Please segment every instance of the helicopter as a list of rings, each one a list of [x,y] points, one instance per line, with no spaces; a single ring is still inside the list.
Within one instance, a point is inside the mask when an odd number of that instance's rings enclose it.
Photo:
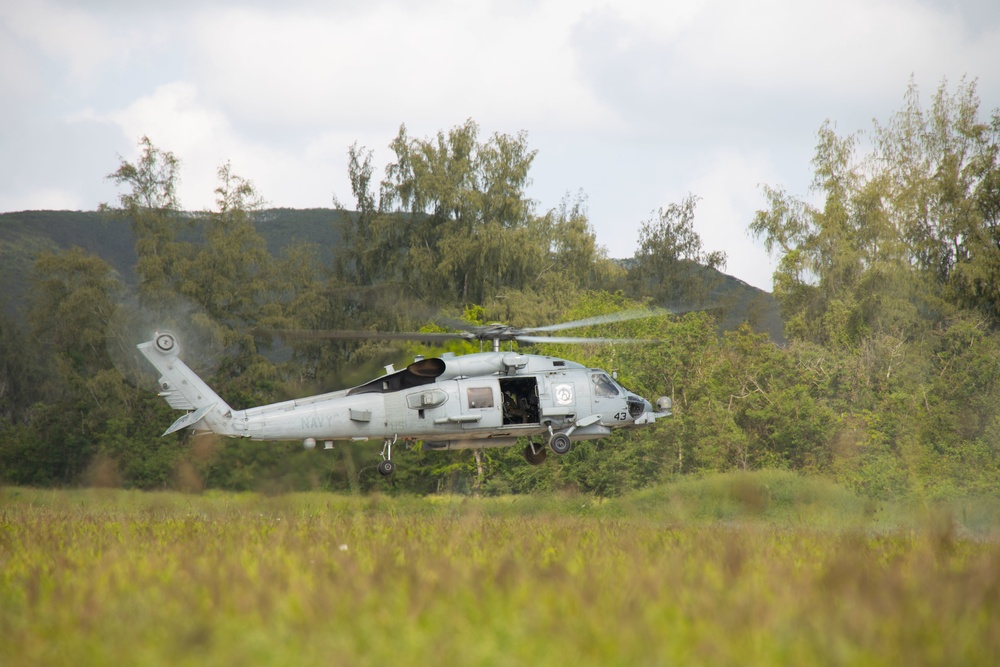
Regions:
[[[305,449],[314,449],[319,441],[332,450],[335,441],[381,440],[383,445],[377,471],[388,478],[395,470],[391,449],[401,440],[408,445],[419,440],[426,451],[512,446],[521,438],[528,439],[523,454],[530,464],[539,465],[546,459],[547,449],[560,456],[569,452],[574,441],[600,439],[617,429],[648,425],[672,414],[671,398],[662,396],[653,403],[619,385],[615,374],[557,357],[515,351],[512,343],[624,343],[651,342],[634,339],[538,335],[566,329],[657,315],[664,311],[640,310],[533,328],[516,328],[500,324],[480,326],[454,333],[405,333],[366,331],[318,331],[288,330],[278,333],[288,338],[415,340],[434,342],[457,339],[492,343],[492,351],[458,355],[450,352],[428,358],[420,356],[400,371],[386,365],[384,375],[351,388],[239,410],[231,407],[181,360],[179,338],[170,331],[157,331],[150,340],[136,345],[140,352],[159,371],[158,392],[172,408],[186,411],[162,436],[183,430],[264,441],[302,440]],[[501,349],[503,342],[511,343],[507,352]]]

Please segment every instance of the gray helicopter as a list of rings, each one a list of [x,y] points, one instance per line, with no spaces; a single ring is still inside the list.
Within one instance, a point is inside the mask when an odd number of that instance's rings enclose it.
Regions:
[[[540,335],[560,330],[657,315],[664,311],[642,310],[541,327],[517,329],[502,325],[488,325],[454,333],[411,333],[340,331],[277,331],[286,338],[417,340],[432,342],[459,339],[492,342],[492,351],[461,355],[446,353],[434,358],[418,357],[401,371],[387,365],[385,375],[352,388],[240,410],[232,408],[180,359],[180,342],[172,332],[161,331],[137,347],[162,376],[158,379],[159,394],[171,407],[187,412],[167,429],[163,436],[188,428],[197,433],[213,433],[230,437],[275,441],[300,440],[311,450],[321,441],[330,450],[336,440],[381,440],[383,444],[378,470],[384,477],[393,474],[392,448],[396,443],[422,441],[424,449],[441,450],[511,446],[526,437],[525,457],[533,466],[543,463],[549,449],[560,456],[569,452],[573,441],[599,439],[616,429],[642,426],[671,415],[671,398],[661,396],[654,405],[620,385],[610,373],[556,357],[500,350],[502,342],[545,343],[636,343],[638,339],[592,338]]]

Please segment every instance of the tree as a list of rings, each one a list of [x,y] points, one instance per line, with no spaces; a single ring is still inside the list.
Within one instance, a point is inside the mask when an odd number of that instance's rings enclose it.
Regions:
[[[1000,417],[996,412],[1000,399],[1000,337],[990,332],[982,318],[961,318],[950,322],[947,328],[935,332],[928,386],[922,396],[923,408],[918,421],[920,439],[924,445],[921,466],[930,485],[952,485],[979,492],[994,483],[1000,470],[1000,446],[996,438]]]
[[[538,303],[555,304],[582,288],[607,288],[624,274],[597,245],[587,217],[583,195],[541,216],[534,215],[534,203],[525,193],[535,152],[528,147],[526,134],[496,134],[480,142],[478,126],[472,120],[428,139],[411,138],[403,125],[390,145],[396,160],[386,166],[385,177],[376,191],[373,182],[372,152],[355,144],[348,150],[348,170],[358,211],[341,213],[337,225],[343,242],[335,252],[336,277],[371,302],[384,303],[378,295],[388,289],[397,300],[401,290],[409,293],[407,303],[421,302],[432,308],[443,306],[458,308],[476,303],[506,313],[544,310]]]
[[[912,262],[936,288],[944,299],[958,306],[976,308],[989,317],[996,317],[1000,282],[996,269],[1000,264],[1000,236],[997,229],[998,198],[1000,178],[1000,115],[995,111],[992,123],[981,122],[975,83],[962,80],[954,94],[950,94],[944,81],[936,92],[929,111],[922,108],[916,86],[911,82],[904,99],[904,107],[885,125],[875,124],[879,163],[891,183],[895,224],[904,234]]]
[[[31,308],[29,318],[32,335],[66,360],[74,374],[84,378],[110,365],[105,344],[106,325],[111,320],[123,286],[112,268],[106,261],[75,246],[67,251],[43,254],[36,261],[32,278]]]
[[[42,388],[46,383],[44,366],[37,352],[37,347],[24,329],[23,325],[4,308],[0,307],[0,419],[9,423],[22,423],[28,418],[31,406],[42,399]]]
[[[335,202],[339,211],[338,229],[341,241],[334,250],[336,273],[340,279],[362,287],[369,287],[380,282],[398,282],[401,278],[399,269],[405,260],[405,245],[400,233],[400,227],[386,209],[387,205],[381,192],[376,193],[372,180],[374,169],[371,150],[367,150],[354,143],[348,150],[349,160],[348,169],[352,192],[356,200],[356,211],[352,213],[342,209],[339,202]]]
[[[705,252],[700,237],[694,228],[694,214],[698,198],[689,194],[680,204],[672,203],[658,210],[656,217],[646,221],[640,226],[639,243],[629,275],[629,282],[633,294],[652,297],[655,302],[663,305],[700,304],[708,300],[715,285],[708,270],[714,270],[725,266],[726,257],[722,251]]]
[[[819,130],[813,188],[826,197],[821,210],[776,188],[764,187],[768,208],[757,213],[750,229],[765,241],[767,249],[780,255],[775,277],[775,296],[781,305],[788,335],[829,345],[857,347],[869,336],[886,336],[904,341],[924,334],[931,324],[947,319],[957,308],[973,306],[993,316],[999,284],[992,269],[1000,264],[1000,248],[994,235],[996,207],[990,203],[997,176],[998,129],[978,121],[978,102],[974,84],[962,84],[953,96],[942,83],[927,114],[921,106],[915,84],[909,84],[903,107],[886,125],[875,123],[873,154],[867,160],[856,157],[857,136],[838,137],[828,120]]]
[[[32,337],[38,341],[53,370],[49,376],[51,381],[42,388],[42,401],[32,407],[28,432],[22,434],[20,453],[25,459],[16,466],[19,483],[72,483],[83,473],[99,445],[99,437],[109,420],[127,411],[127,388],[121,375],[112,368],[106,345],[107,326],[116,307],[122,286],[110,265],[105,261],[78,248],[67,251],[43,254],[36,261],[32,277],[32,288],[28,320]]]
[[[272,273],[271,258],[263,238],[257,231],[253,216],[262,209],[264,203],[251,181],[234,174],[230,164],[226,163],[218,169],[219,184],[215,191],[217,208],[204,216],[204,241],[191,261],[188,271],[178,277],[180,292],[195,299],[205,307],[210,317],[227,328],[230,338],[238,331],[248,329],[251,324],[261,324],[266,297],[272,292]],[[233,339],[226,339],[227,345],[236,343]]]
[[[411,214],[403,235],[409,250],[404,271],[407,284],[420,296],[441,302],[457,304],[482,303],[505,288],[521,289],[537,276],[545,254],[529,231],[534,203],[523,192],[530,182],[528,174],[536,152],[528,149],[526,133],[515,135],[494,134],[485,144],[478,141],[478,125],[470,120],[446,133],[439,132],[435,140],[410,139],[403,125],[391,145],[397,161],[387,166],[383,189],[385,205]]]
[[[783,191],[764,186],[770,209],[758,211],[751,226],[752,233],[764,239],[766,249],[781,255],[774,279],[774,293],[781,306],[787,334],[795,338],[842,346],[851,344],[857,331],[859,307],[858,289],[865,265],[862,249],[865,245],[860,236],[865,232],[870,236],[868,247],[876,252],[884,247],[877,232],[863,231],[865,220],[877,212],[878,197],[874,207],[862,207],[854,200],[861,177],[853,162],[856,140],[855,136],[839,137],[828,121],[819,130],[814,166],[813,189],[824,194],[824,207],[820,209],[788,195]]]
[[[953,277],[953,283],[963,305],[976,310],[995,321],[1000,321],[1000,110],[995,110],[988,128],[984,133],[985,145],[977,156],[974,165],[978,177],[973,194],[976,209],[982,221],[982,226],[973,229],[967,241],[968,251],[956,268]]]
[[[230,391],[239,393],[239,404],[259,403],[269,397],[268,383],[274,380],[274,366],[258,353],[256,330],[284,322],[281,306],[271,300],[278,293],[269,252],[254,223],[254,216],[265,204],[252,182],[233,173],[231,165],[227,163],[218,168],[219,185],[216,189],[216,210],[209,212],[204,219],[204,240],[179,284],[179,291],[204,307],[208,320],[205,327],[215,330],[227,352],[221,363],[219,372],[225,379]]]
[[[569,196],[564,197],[558,208],[549,211],[546,215],[552,271],[544,275],[549,280],[553,273],[563,276],[571,288],[590,290],[600,289],[613,292],[622,286],[625,271],[607,257],[607,250],[598,244],[588,214],[585,196],[581,190],[572,201]]]
[[[134,164],[121,158],[119,168],[106,177],[118,185],[129,188],[119,196],[117,208],[102,203],[99,210],[128,219],[135,237],[137,259],[136,272],[139,278],[138,290],[141,301],[149,304],[171,299],[178,276],[182,273],[191,252],[190,245],[177,240],[177,229],[182,225],[190,223],[181,212],[177,192],[180,162],[172,153],[155,147],[146,135],[139,140],[140,157]]]
[[[799,378],[824,390],[789,403],[801,408],[820,398],[839,413],[835,471],[841,480],[876,498],[922,488],[933,494],[984,488],[1000,457],[990,443],[997,424],[992,370],[997,364],[996,344],[986,333],[996,325],[1000,249],[996,233],[999,114],[989,123],[980,122],[974,84],[962,82],[952,94],[942,82],[928,109],[922,106],[915,84],[908,86],[902,108],[884,124],[875,121],[870,156],[857,157],[855,136],[839,137],[828,122],[821,127],[816,151],[814,189],[825,197],[822,207],[813,206],[776,188],[764,188],[769,207],[758,212],[751,228],[779,258],[774,288],[796,350],[822,345],[808,371]],[[816,433],[824,432],[822,412],[813,406],[808,417],[796,419]],[[760,423],[751,410],[742,417]]]

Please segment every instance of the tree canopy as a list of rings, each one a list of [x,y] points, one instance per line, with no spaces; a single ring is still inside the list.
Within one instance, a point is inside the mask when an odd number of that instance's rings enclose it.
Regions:
[[[784,317],[788,343],[782,347],[752,326],[760,317],[724,330],[724,254],[704,247],[695,226],[697,195],[664,206],[643,223],[634,257],[615,262],[596,241],[582,192],[543,212],[526,194],[535,155],[524,132],[483,137],[472,120],[428,138],[412,138],[403,125],[389,144],[393,156],[380,175],[371,150],[354,143],[346,155],[354,207],[337,204],[326,222],[334,242],[299,239],[274,247],[263,195],[228,163],[219,167],[214,210],[186,213],[176,196],[181,160],[142,137],[136,162],[124,160],[108,178],[122,190],[117,202],[100,209],[132,230],[136,263],[126,278],[102,258],[79,248],[36,252],[23,317],[3,315],[0,327],[0,482],[22,484],[118,484],[138,488],[337,489],[430,492],[520,493],[572,488],[610,496],[675,476],[708,471],[775,467],[831,477],[873,498],[1000,491],[1000,355],[1000,111],[983,120],[974,83],[962,81],[953,93],[942,83],[926,109],[912,83],[899,111],[867,132],[841,136],[831,120],[818,128],[811,199],[768,185],[750,228],[779,259],[773,288]],[[173,419],[147,378],[138,381],[117,362],[118,351],[134,346],[129,303],[197,331],[212,347],[206,378],[230,404],[242,407],[359,384],[377,375],[384,364],[440,350],[369,343],[282,341],[270,332],[284,328],[414,329],[439,327],[438,316],[527,327],[654,305],[696,305],[709,310],[605,325],[588,333],[655,340],[644,345],[539,346],[535,349],[617,372],[623,384],[648,397],[666,395],[674,400],[674,417],[647,428],[575,445],[570,453],[537,467],[525,464],[518,448],[465,452],[402,451],[392,482],[372,473],[378,449],[362,443],[339,443],[334,453],[302,450],[300,443],[223,442],[179,434],[158,436]]]

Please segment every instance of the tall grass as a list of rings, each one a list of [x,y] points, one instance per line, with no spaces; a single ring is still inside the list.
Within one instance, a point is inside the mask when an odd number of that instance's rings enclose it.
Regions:
[[[273,497],[211,493],[198,496],[120,491],[0,490],[0,664],[147,664],[515,665],[812,664],[995,664],[1000,651],[1000,553],[995,512],[970,529],[953,508],[872,507],[836,487],[813,485],[791,475],[765,474],[686,481],[609,502],[581,495],[476,499],[454,497],[398,498],[303,494]]]

